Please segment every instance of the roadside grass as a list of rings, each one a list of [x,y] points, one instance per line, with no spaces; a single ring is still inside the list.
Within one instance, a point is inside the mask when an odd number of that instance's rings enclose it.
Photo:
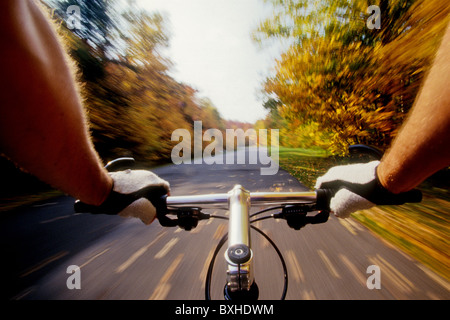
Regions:
[[[424,195],[421,203],[414,203],[397,206],[379,206],[355,213],[351,216],[376,234],[402,251],[418,260],[450,282],[450,196],[448,187],[436,186],[435,180],[425,182],[419,187]],[[324,151],[287,148],[281,147],[279,152],[280,166],[312,190],[317,178],[322,175],[332,166],[348,163],[348,159],[329,156]]]
[[[329,156],[326,151],[319,149],[309,149],[291,148],[279,147],[279,155],[280,167],[287,171],[301,182],[307,187],[312,190],[314,189],[314,185],[317,178],[318,177],[327,171],[327,169],[338,163],[338,159],[334,157]]]

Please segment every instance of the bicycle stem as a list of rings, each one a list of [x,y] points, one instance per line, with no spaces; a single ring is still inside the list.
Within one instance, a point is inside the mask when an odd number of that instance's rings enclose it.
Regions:
[[[253,265],[252,261],[253,255],[251,248],[250,233],[250,220],[249,216],[250,210],[250,192],[246,190],[240,185],[236,185],[229,193],[229,208],[230,212],[228,236],[228,248],[225,254],[225,258],[228,264],[227,277],[227,283],[228,289],[232,292],[244,290],[249,291],[254,281]]]
[[[249,236],[250,228],[249,218],[250,202],[250,195],[248,191],[244,189],[241,185],[237,185],[230,191],[229,198],[229,204],[230,216],[229,221],[228,244],[229,247],[235,245],[243,244],[250,247],[250,234]]]

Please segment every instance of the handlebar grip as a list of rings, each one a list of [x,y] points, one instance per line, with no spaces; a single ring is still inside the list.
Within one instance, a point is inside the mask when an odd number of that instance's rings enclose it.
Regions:
[[[403,203],[417,203],[422,201],[422,193],[421,191],[417,189],[413,189],[413,190],[408,191],[397,195]]]
[[[380,196],[376,200],[367,199],[378,205],[401,205],[405,203],[417,203],[422,201],[422,193],[419,189],[414,189],[409,191],[398,194],[393,194],[386,191]],[[315,189],[316,195],[316,206],[317,210],[330,210],[330,203],[331,199],[337,191],[333,189]]]
[[[317,189],[315,190],[316,194],[316,208],[319,210],[330,210],[330,206],[329,208],[331,198],[332,198],[335,192],[331,189]]]

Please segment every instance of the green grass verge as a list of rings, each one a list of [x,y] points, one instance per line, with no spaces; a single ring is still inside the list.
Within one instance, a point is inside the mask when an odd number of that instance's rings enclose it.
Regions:
[[[287,171],[295,177],[311,190],[314,189],[314,185],[317,178],[318,177],[323,174],[331,167],[339,163],[339,159],[328,155],[326,151],[320,149],[308,150],[310,149],[291,148],[279,147],[279,155],[280,167]]]

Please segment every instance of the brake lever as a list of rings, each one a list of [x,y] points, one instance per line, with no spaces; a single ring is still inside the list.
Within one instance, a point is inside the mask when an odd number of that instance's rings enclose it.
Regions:
[[[323,210],[321,211],[320,211],[314,216],[305,217],[309,220],[308,221],[307,223],[312,224],[319,224],[327,222],[329,217],[330,212],[327,210]]]
[[[199,219],[200,220],[209,219],[211,215],[201,212],[201,209],[197,208],[187,208],[185,209],[180,209],[176,210],[177,216],[178,226],[183,229],[187,231],[189,231],[197,227]]]
[[[167,195],[162,195],[156,205],[157,213],[157,218],[162,227],[171,227],[178,226],[184,230],[189,231],[195,228],[198,224],[199,220],[209,219],[211,215],[201,212],[201,208],[182,208],[171,210],[167,207]],[[174,214],[178,215],[176,219],[172,219],[168,217],[168,214]]]
[[[281,212],[273,215],[273,218],[278,219],[283,219],[287,221],[288,226],[296,230],[299,230],[308,224],[318,224],[327,222],[329,215],[329,210],[323,210],[319,211],[316,215],[312,216],[307,216],[307,212],[315,211],[315,205],[305,204],[303,205],[297,205],[287,206],[283,207]]]

